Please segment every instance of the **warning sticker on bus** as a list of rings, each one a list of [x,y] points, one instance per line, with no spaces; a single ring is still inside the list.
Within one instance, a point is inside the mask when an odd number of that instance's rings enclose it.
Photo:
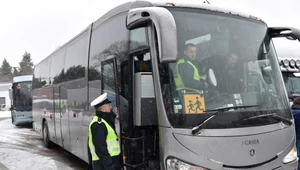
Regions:
[[[205,109],[205,106],[204,97],[199,94],[184,94],[185,111],[186,114],[202,114]]]

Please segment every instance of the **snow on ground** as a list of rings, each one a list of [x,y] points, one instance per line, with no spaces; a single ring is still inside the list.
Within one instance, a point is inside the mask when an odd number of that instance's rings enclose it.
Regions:
[[[64,170],[81,170],[84,168],[76,166],[76,162],[72,162],[75,160],[70,160],[62,154],[60,150],[50,149],[44,147],[42,141],[41,135],[36,132],[31,128],[22,127],[18,127],[12,124],[10,118],[10,112],[5,112],[1,111],[0,114],[0,170]]]
[[[0,111],[0,118],[4,118],[9,117],[10,119],[11,115],[11,112],[9,111]]]
[[[18,170],[22,169],[27,170],[25,169],[37,170],[41,169],[48,170],[56,170],[57,168],[55,163],[53,159],[28,152],[20,150],[14,149],[7,149],[1,148],[0,155],[1,164],[2,164],[6,167],[11,170]]]

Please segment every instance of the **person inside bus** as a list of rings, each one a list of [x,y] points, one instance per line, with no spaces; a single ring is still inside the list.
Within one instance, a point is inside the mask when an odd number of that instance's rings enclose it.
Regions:
[[[135,65],[135,72],[152,72],[152,69],[151,60],[144,61],[144,54],[141,54],[136,56],[138,60],[134,62],[136,63],[134,63]]]
[[[300,97],[296,97],[293,101],[293,103],[291,107],[295,123],[296,136],[296,140],[297,154],[300,155]],[[300,170],[300,164],[298,164],[298,170]]]
[[[195,45],[191,43],[185,45],[184,56],[184,57],[178,59],[176,64],[174,77],[175,81],[176,89],[178,90],[183,89],[188,90],[188,89],[193,90],[200,91],[198,90],[203,90],[208,87],[208,85],[205,81],[200,78],[199,70],[198,69],[195,65],[195,60],[197,56],[197,49]]]
[[[226,76],[227,78],[228,88],[230,92],[240,92],[241,90],[241,83],[242,83],[240,75],[242,74],[238,71],[238,69],[237,64],[240,58],[238,53],[233,49],[230,52],[225,65],[225,71],[224,73],[228,76]]]
[[[96,114],[91,121],[89,127],[89,138],[88,143],[90,152],[92,159],[92,165],[94,170],[121,170],[120,157],[120,146],[117,135],[115,127],[115,119],[119,117],[116,109],[114,114],[112,110],[111,101],[109,101],[107,97],[107,93],[105,93],[100,96],[91,102],[91,106],[95,107],[96,111]]]
[[[230,93],[239,92],[241,91],[241,80],[240,76],[241,74],[239,70],[238,69],[237,64],[240,58],[239,54],[237,52],[234,48],[230,48],[228,54],[227,54],[221,57],[216,57],[214,58],[218,58],[219,62],[215,62],[218,60],[211,61],[214,62],[213,68],[215,71],[216,76],[217,80],[221,85],[218,90],[224,92]]]

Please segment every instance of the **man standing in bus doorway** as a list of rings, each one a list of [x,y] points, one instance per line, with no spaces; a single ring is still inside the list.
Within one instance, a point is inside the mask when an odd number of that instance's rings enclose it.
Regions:
[[[107,97],[107,93],[104,93],[93,101],[91,102],[91,106],[94,106],[96,110],[96,114],[91,121],[89,127],[89,138],[88,142],[91,155],[92,159],[93,170],[121,170],[120,159],[120,146],[117,134],[115,130],[115,118],[118,118],[116,114],[112,110],[111,101],[109,101]]]
[[[176,64],[176,69],[174,77],[177,91],[182,89],[185,90],[191,89],[192,90],[202,90],[207,87],[208,87],[208,84],[204,81],[200,79],[199,71],[198,70],[194,63],[197,55],[197,50],[195,45],[191,43],[188,44],[186,44],[184,53],[185,57],[183,58],[178,59],[178,60]]]

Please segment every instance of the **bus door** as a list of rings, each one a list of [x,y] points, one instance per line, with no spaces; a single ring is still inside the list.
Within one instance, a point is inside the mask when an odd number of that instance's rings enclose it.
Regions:
[[[114,109],[117,107],[117,95],[118,91],[116,90],[118,86],[116,80],[116,63],[115,58],[111,58],[107,60],[101,62],[101,80],[102,78],[101,85],[101,90],[102,94],[105,93],[109,94],[108,95],[108,99],[112,102],[111,104]],[[116,122],[116,131],[118,135],[120,134],[119,131],[120,129],[119,122]]]
[[[124,104],[128,105],[128,111],[122,112],[121,116],[122,126],[122,152],[124,156],[123,162],[126,168],[141,168],[145,162],[150,162],[154,165],[153,160],[158,160],[158,134],[157,125],[158,121],[157,116],[156,98],[155,98],[152,74],[152,67],[150,49],[147,47],[142,46],[135,49],[130,50],[129,62],[121,65],[121,75],[125,78],[121,78],[121,85],[123,90],[123,94],[129,101]],[[122,98],[120,98],[120,105],[122,105]],[[129,97],[126,93],[130,93]],[[143,30],[136,30],[139,31],[143,32]]]

